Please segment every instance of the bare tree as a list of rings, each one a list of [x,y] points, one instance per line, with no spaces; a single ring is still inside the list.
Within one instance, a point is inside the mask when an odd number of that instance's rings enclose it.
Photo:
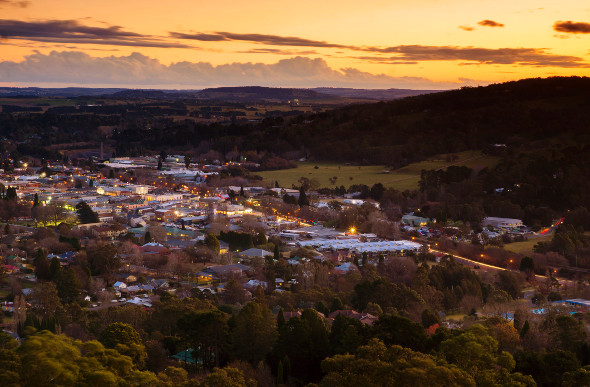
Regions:
[[[411,257],[407,257],[389,256],[385,261],[381,270],[382,275],[391,281],[397,283],[403,283],[407,285],[410,285],[417,269],[417,265]]]
[[[148,225],[148,230],[153,240],[159,243],[161,242],[165,242],[167,238],[165,229],[158,223],[156,222],[150,222],[149,227]]]
[[[99,291],[96,296],[97,296],[97,299],[102,303],[107,303],[112,302],[110,301],[114,299],[114,294],[111,292],[105,290],[103,291]]]
[[[227,232],[225,231],[229,231],[229,224],[226,218],[219,218],[214,219],[209,225],[209,232],[213,234],[217,235],[222,231]]]
[[[41,317],[48,318],[53,317],[54,314],[57,307],[60,303],[57,290],[55,286],[52,282],[44,282],[36,285],[33,289],[33,305],[34,309]]]
[[[90,282],[89,287],[89,293],[94,296],[98,296],[99,293],[105,289],[106,284],[105,280],[99,277],[93,277]]]
[[[138,247],[133,243],[129,241],[125,241],[118,247],[118,254],[123,257],[125,257],[126,261],[130,264],[137,265],[141,265],[143,261],[141,253]]]

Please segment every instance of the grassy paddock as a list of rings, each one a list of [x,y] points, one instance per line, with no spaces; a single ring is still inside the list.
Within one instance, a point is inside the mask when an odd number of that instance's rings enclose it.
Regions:
[[[411,164],[397,170],[391,170],[384,166],[356,166],[333,163],[307,162],[299,162],[297,168],[284,170],[257,172],[269,184],[273,184],[277,180],[282,187],[290,187],[298,184],[297,180],[303,177],[317,180],[321,187],[333,187],[343,185],[347,188],[354,184],[365,184],[369,186],[379,182],[386,187],[403,191],[417,189],[421,170],[446,168],[451,165],[463,165],[478,170],[487,167],[494,167],[499,161],[498,157],[483,156],[480,151],[467,151],[455,154],[457,159],[453,161],[448,161],[447,155],[438,155],[421,162]],[[337,177],[334,185],[329,181],[333,177]]]
[[[553,237],[553,233],[548,235],[539,237],[532,237],[525,241],[519,242],[515,242],[504,245],[504,249],[510,251],[520,254],[529,255],[533,253],[533,249],[534,245],[540,242],[550,242]]]

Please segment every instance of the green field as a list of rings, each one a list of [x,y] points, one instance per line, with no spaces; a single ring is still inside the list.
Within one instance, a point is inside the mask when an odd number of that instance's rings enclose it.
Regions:
[[[553,238],[553,234],[549,234],[544,236],[531,238],[525,241],[506,244],[504,245],[504,249],[510,251],[520,254],[529,255],[533,253],[533,249],[534,245],[540,242],[549,242]]]
[[[290,187],[298,184],[298,180],[302,177],[318,180],[320,187],[333,187],[343,185],[347,188],[354,184],[365,184],[369,186],[379,182],[388,187],[403,191],[417,189],[421,170],[446,168],[451,165],[462,165],[477,169],[494,166],[499,162],[499,157],[484,156],[478,151],[468,151],[455,154],[456,159],[449,161],[448,155],[438,155],[421,162],[411,164],[397,170],[390,170],[384,166],[356,166],[333,163],[299,162],[297,168],[282,170],[258,172],[267,184],[273,184],[276,180],[281,187]],[[329,178],[337,177],[335,184],[331,184]]]

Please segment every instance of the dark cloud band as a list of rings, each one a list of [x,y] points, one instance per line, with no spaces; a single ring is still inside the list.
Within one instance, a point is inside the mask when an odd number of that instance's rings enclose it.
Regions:
[[[25,41],[61,44],[87,44],[113,46],[155,47],[168,48],[198,48],[184,42],[191,40],[207,42],[216,42],[237,41],[263,45],[268,47],[239,51],[245,53],[277,54],[288,55],[310,55],[312,48],[347,50],[368,53],[372,57],[358,57],[375,62],[394,64],[414,64],[424,61],[462,61],[466,64],[492,64],[546,67],[565,67],[569,68],[590,66],[582,58],[574,56],[556,55],[539,48],[505,48],[493,49],[474,47],[405,45],[387,47],[353,46],[297,37],[260,34],[242,34],[226,32],[198,33],[169,32],[169,36],[151,36],[128,31],[119,26],[88,26],[74,20],[24,21],[0,19],[0,37]],[[580,33],[590,33],[590,23],[557,22],[555,29],[561,32]],[[274,47],[305,47],[309,50],[299,52],[294,50],[278,49]],[[479,23],[489,25],[496,22],[485,20]]]
[[[353,47],[343,45],[330,43],[322,41],[313,40],[296,37],[290,37],[262,34],[241,34],[226,32],[202,33],[189,34],[176,32],[170,32],[170,36],[175,38],[202,41],[243,41],[253,43],[257,43],[269,45],[282,46],[330,48],[351,48]]]
[[[0,19],[0,37],[11,39],[21,39],[45,42],[91,44],[96,44],[126,46],[178,48],[190,48],[191,46],[185,44],[174,42],[170,42],[162,38],[125,31],[119,26],[98,27],[84,25],[75,20],[59,20],[37,21],[30,22],[26,21]]]
[[[504,27],[504,24],[492,20],[486,19],[476,23],[481,26],[494,27]]]
[[[382,57],[378,56],[372,57],[359,57],[363,59],[394,64],[402,64],[425,61],[467,61],[482,64],[495,64],[546,67],[590,67],[581,57],[550,54],[543,49],[531,48],[504,48],[494,49],[471,47],[437,46],[406,45],[379,49],[374,47],[366,48],[365,51],[377,53],[392,54],[396,56]]]
[[[558,21],[553,26],[554,30],[559,32],[566,33],[571,33],[576,34],[580,33],[582,34],[586,34],[590,33],[590,23],[581,22],[563,21]]]

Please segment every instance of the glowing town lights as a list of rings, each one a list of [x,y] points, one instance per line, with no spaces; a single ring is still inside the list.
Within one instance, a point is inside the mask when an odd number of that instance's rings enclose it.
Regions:
[[[350,228],[350,233],[354,234],[356,231],[357,230],[353,227]]]

